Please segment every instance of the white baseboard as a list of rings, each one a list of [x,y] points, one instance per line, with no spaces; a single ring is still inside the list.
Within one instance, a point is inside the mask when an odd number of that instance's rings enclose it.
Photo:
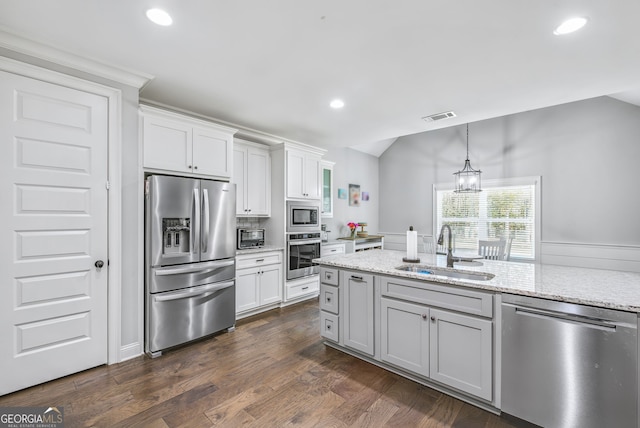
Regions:
[[[118,362],[123,362],[137,357],[143,354],[143,347],[141,343],[137,342],[130,344],[120,347],[120,361]]]

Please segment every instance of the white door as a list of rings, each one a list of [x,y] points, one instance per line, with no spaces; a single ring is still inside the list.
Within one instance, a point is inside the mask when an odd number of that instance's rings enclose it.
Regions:
[[[107,193],[105,185],[107,176],[107,146],[108,100],[103,97],[0,71],[0,196],[0,226],[3,231],[0,243],[0,381],[0,395],[106,363],[107,358]],[[106,265],[100,270],[94,266],[100,259]]]

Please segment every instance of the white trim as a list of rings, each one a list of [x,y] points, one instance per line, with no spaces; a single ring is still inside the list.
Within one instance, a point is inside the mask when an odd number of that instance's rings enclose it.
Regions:
[[[120,362],[121,362],[135,358],[143,354],[142,344],[139,342],[128,344],[120,348]]]
[[[12,51],[55,63],[67,67],[137,88],[140,90],[152,80],[154,76],[136,71],[127,70],[122,68],[85,57],[81,57],[45,44],[28,39],[9,32],[4,26],[0,26],[0,46]]]
[[[4,71],[43,81],[68,87],[106,97],[108,101],[109,122],[108,127],[108,179],[112,185],[108,195],[109,212],[108,217],[108,249],[109,253],[108,298],[108,342],[107,361],[109,365],[120,361],[121,303],[121,260],[122,256],[121,247],[121,173],[120,156],[122,144],[121,126],[122,104],[122,95],[120,90],[39,67],[0,56],[0,69]]]
[[[549,264],[582,267],[586,268],[605,269],[621,271],[640,272],[640,247],[634,246],[599,245],[580,243],[541,242],[541,263]]]
[[[145,258],[145,242],[144,238],[145,230],[145,178],[143,154],[143,118],[138,109],[138,165],[137,169],[138,173],[138,189],[137,196],[138,203],[137,207],[138,211],[138,234],[137,239],[139,251],[138,254],[138,283],[137,294],[139,305],[137,316],[137,331],[138,337],[143,345],[141,346],[140,353],[144,353],[145,333],[144,329],[145,295],[145,271],[146,267]]]

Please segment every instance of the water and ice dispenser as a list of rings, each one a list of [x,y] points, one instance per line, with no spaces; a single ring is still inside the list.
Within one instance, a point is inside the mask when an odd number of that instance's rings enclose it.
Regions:
[[[163,228],[163,237],[164,241],[163,250],[163,254],[168,255],[180,254],[185,253],[189,253],[190,249],[190,236],[191,218],[163,218],[162,222]]]

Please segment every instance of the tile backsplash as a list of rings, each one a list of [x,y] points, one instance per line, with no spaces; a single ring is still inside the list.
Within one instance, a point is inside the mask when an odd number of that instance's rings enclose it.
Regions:
[[[236,227],[249,228],[264,228],[264,225],[262,219],[258,218],[245,218],[237,217],[236,220]]]

